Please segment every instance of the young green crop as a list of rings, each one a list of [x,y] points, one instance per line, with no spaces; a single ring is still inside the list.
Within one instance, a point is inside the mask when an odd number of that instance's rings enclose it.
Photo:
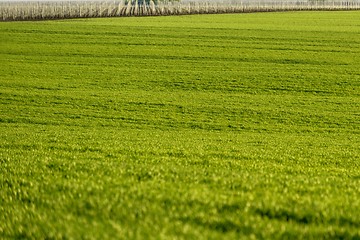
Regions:
[[[360,63],[359,12],[290,12],[237,15],[214,15],[53,21],[0,23],[0,239],[86,238],[91,239],[236,239],[242,238],[355,239],[360,237],[360,176],[359,155]]]

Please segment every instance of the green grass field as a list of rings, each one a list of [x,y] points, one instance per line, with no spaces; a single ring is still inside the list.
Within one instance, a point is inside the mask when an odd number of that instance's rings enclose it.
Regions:
[[[348,12],[303,12],[98,19],[91,19],[27,22],[0,22],[0,239],[239,239],[243,237],[251,239],[360,239],[360,233],[360,35],[360,11]]]

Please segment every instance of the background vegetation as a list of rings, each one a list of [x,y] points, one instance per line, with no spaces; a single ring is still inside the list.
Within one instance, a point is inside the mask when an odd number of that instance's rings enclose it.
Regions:
[[[85,1],[81,0],[37,1],[20,1],[15,0],[0,2],[0,21],[34,20],[55,19],[85,18],[132,16],[186,15],[195,14],[237,13],[260,12],[287,11],[322,10],[332,11],[337,10],[360,10],[360,0],[283,0],[279,1],[267,0],[246,0],[242,1],[232,0],[184,0],[180,1],[176,0],[130,0],[117,0],[115,1],[105,0]]]
[[[360,57],[359,12],[291,12],[235,15],[214,15],[53,21],[0,23],[0,238],[57,239],[63,238],[86,239],[122,238],[127,239],[216,239],[262,238],[323,239],[336,238],[355,239],[360,237],[360,172],[359,161]]]

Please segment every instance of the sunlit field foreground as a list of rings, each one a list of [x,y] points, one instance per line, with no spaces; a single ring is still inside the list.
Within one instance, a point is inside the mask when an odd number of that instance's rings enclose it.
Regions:
[[[83,1],[79,0],[39,1],[10,1],[0,2],[0,21],[34,20],[55,19],[84,18],[112,17],[129,16],[154,16],[175,15],[208,14],[241,13],[287,11],[316,11],[320,10],[324,11],[353,10],[360,10],[360,0],[280,0],[276,1],[272,0],[185,0],[178,1],[158,0],[138,0],[134,1],[122,0],[105,0]]]
[[[239,239],[243,238],[274,239],[360,239],[360,169],[359,165],[360,53],[360,12],[291,12],[287,13],[270,13],[129,18],[91,19],[27,22],[0,22],[0,239]]]

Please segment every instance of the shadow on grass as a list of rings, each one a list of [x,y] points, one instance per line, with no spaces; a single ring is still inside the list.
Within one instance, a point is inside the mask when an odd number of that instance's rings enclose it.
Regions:
[[[245,235],[249,235],[253,233],[254,231],[255,230],[249,227],[242,226],[239,224],[228,219],[218,218],[220,219],[207,219],[199,217],[186,217],[184,218],[180,218],[180,221],[199,226],[206,228],[210,230],[219,232],[223,233],[234,232],[241,233]]]
[[[254,210],[254,213],[259,215],[264,218],[271,220],[276,220],[280,221],[293,222],[299,224],[315,224],[328,225],[347,226],[356,228],[360,228],[360,223],[358,221],[340,216],[337,218],[327,218],[320,213],[316,212],[310,212],[302,214],[297,213],[284,209],[280,209],[276,210],[272,209],[265,209],[267,208],[261,209],[258,208]]]

